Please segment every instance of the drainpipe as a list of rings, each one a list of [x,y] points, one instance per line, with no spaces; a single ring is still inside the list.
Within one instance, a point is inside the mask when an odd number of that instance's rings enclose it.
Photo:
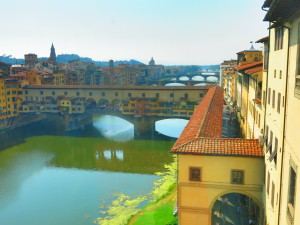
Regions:
[[[290,30],[292,29],[286,26],[282,25],[282,27],[286,28],[288,32],[287,51],[287,59],[286,74],[285,93],[284,111],[283,124],[282,143],[282,158],[280,172],[280,183],[279,198],[278,221],[278,225],[280,221],[281,211],[281,204],[282,186],[283,169],[284,155],[284,149],[285,139],[286,121],[287,102],[288,86],[288,82],[289,64],[289,52],[290,34]]]

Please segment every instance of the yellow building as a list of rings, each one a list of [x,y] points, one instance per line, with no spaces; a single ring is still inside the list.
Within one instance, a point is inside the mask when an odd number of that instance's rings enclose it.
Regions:
[[[195,111],[192,117],[173,147],[171,151],[178,155],[178,184],[177,188],[178,210],[178,222],[182,225],[208,225],[227,222],[233,224],[241,224],[228,214],[229,207],[235,210],[239,206],[247,209],[247,213],[259,224],[263,224],[264,220],[263,189],[264,168],[263,153],[258,141],[254,139],[222,138],[222,128],[223,94],[221,87],[214,87],[209,90]],[[240,199],[247,199],[247,203],[243,201]]]
[[[299,177],[300,155],[300,146],[299,133],[300,121],[299,117],[300,107],[300,24],[300,2],[289,0],[268,0],[264,2],[263,7],[267,12],[264,21],[270,22],[269,33],[269,62],[265,89],[263,90],[266,94],[266,116],[264,133],[265,135],[265,142],[266,188],[266,196],[265,194],[267,224],[271,225],[294,224],[300,224],[300,206],[300,181]]]
[[[57,71],[53,73],[53,85],[66,85],[66,76],[64,72],[65,71]]]

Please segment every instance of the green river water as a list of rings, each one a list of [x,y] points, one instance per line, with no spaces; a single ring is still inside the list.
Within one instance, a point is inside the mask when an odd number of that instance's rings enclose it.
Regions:
[[[160,135],[149,135],[143,138],[134,139],[132,135],[132,128],[126,123],[112,117],[96,117],[94,126],[72,134],[67,134],[62,131],[56,131],[51,127],[44,124],[39,124],[13,131],[9,134],[2,134],[1,138],[0,163],[0,225],[90,225],[100,215],[99,205],[109,205],[114,198],[113,193],[123,193],[132,197],[149,193],[152,189],[153,182],[159,178],[154,173],[164,171],[164,164],[172,162],[172,155],[169,151],[174,143],[174,139],[167,138]]]

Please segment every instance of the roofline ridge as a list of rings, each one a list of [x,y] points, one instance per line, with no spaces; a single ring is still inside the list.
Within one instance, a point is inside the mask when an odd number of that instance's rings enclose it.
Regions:
[[[212,87],[210,90],[209,88],[209,92],[212,88],[213,94],[212,92],[212,96],[209,102],[209,106],[206,108],[205,113],[203,117],[203,120],[202,120],[197,133],[196,137],[199,137],[200,134],[204,125],[205,121],[205,119],[208,113],[210,108],[211,108],[211,105],[214,99],[216,90],[217,90],[217,86]]]

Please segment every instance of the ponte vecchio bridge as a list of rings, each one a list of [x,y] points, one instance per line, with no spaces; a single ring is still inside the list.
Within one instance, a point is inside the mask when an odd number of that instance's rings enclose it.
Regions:
[[[80,114],[83,118],[89,112],[110,114],[112,113],[134,124],[136,133],[139,134],[147,132],[158,120],[169,118],[189,118],[192,116],[194,109],[200,102],[211,86],[206,86],[202,87],[196,86],[192,87],[182,86],[131,86],[127,87],[123,86],[67,86],[34,85],[24,87],[25,101],[23,102],[21,111],[24,113],[37,113],[58,114],[68,118],[67,126],[71,129],[76,126],[80,125]]]

